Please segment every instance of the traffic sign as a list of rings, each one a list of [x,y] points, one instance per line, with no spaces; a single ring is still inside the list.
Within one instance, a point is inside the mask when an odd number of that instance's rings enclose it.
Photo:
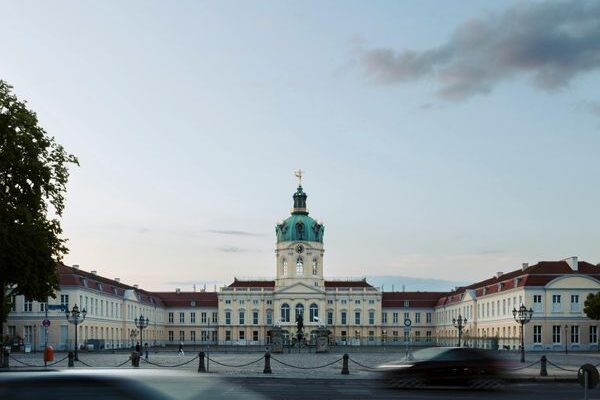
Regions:
[[[410,327],[412,323],[412,321],[408,318],[407,317],[404,321],[404,325],[407,327]]]
[[[65,311],[66,306],[65,306],[61,304],[57,305],[53,304],[49,304],[48,306],[48,310],[52,310]]]
[[[42,323],[43,327],[47,328],[51,325],[51,321],[47,318],[42,321]]]

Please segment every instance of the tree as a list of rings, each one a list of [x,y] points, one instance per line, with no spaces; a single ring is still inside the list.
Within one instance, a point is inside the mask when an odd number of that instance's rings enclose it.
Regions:
[[[48,297],[54,297],[54,291],[59,287],[56,265],[68,251],[59,219],[64,211],[66,187],[69,177],[68,164],[79,165],[76,157],[70,154],[39,126],[36,114],[27,108],[25,102],[19,101],[12,91],[12,87],[0,79],[0,291],[0,334],[10,309],[11,295],[23,295],[31,300],[46,301]]]
[[[598,321],[600,320],[600,292],[594,294],[590,293],[587,297],[584,303],[584,312],[588,318]],[[596,328],[596,333],[598,336],[598,328]],[[598,350],[600,351],[600,346],[598,346]]]

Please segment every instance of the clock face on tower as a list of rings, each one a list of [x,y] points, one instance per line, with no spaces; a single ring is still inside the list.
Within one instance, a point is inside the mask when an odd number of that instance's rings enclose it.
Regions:
[[[302,244],[298,244],[296,247],[296,252],[298,253],[302,253],[304,250],[304,248]]]

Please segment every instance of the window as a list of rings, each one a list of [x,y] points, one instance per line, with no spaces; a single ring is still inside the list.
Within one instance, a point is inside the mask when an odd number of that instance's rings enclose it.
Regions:
[[[230,299],[226,299],[225,302],[225,304],[231,304],[231,300]]]
[[[283,259],[282,266],[282,272],[283,276],[287,276],[288,274],[288,263],[286,259]]]
[[[69,308],[69,295],[62,295],[60,296],[61,302],[61,306],[63,306],[63,310],[65,310]]]
[[[266,313],[266,324],[270,326],[271,324],[272,326],[273,322],[272,310],[267,310]]]
[[[541,304],[542,302],[542,296],[540,295],[535,295],[534,294],[533,299],[534,304]]]
[[[226,325],[230,325],[231,323],[231,313],[230,311],[226,311],[225,314],[225,323]]]
[[[168,338],[169,342],[173,342],[174,340],[174,331],[170,330],[168,332]]]
[[[409,307],[409,300],[404,300],[404,307]]]
[[[190,331],[190,340],[194,342],[195,342],[196,338],[196,332],[194,331]],[[204,333],[206,332],[202,331],[203,334],[206,334]],[[205,339],[206,338],[203,338],[203,342]]]
[[[533,334],[533,343],[536,344],[542,343],[542,326],[540,325],[534,325]]]
[[[392,332],[393,340],[394,342],[398,341],[398,331],[394,331]]]
[[[12,312],[16,312],[16,295],[12,295],[11,298],[11,310]]]
[[[375,312],[373,311],[369,311],[368,316],[368,321],[369,325],[374,325],[375,323]]]
[[[341,314],[341,323],[342,325],[346,325],[347,323],[347,315],[346,311],[342,311]]]
[[[300,316],[304,317],[304,305],[300,303],[299,302],[296,306],[296,311],[295,315],[297,319],[299,315]]]
[[[290,322],[290,308],[288,304],[286,303],[284,303],[281,307],[281,322]]]
[[[355,325],[360,325],[361,321],[361,315],[360,311],[356,311],[355,314]]]
[[[225,340],[227,341],[231,341],[231,332],[230,330],[226,330],[225,333]]]
[[[313,303],[310,306],[310,310],[309,308],[310,313],[309,318],[310,316],[310,322],[317,322],[317,320],[319,317],[318,312],[318,308],[317,304]]]
[[[571,300],[571,312],[578,312],[580,311],[579,296],[580,295],[572,295],[570,296]]]
[[[426,341],[431,342],[432,338],[432,332],[430,331],[426,331]]]
[[[420,341],[421,333],[420,331],[415,331],[415,341],[418,342]]]
[[[346,299],[342,299],[344,300],[341,300],[341,304],[347,304],[347,300]]]
[[[272,300],[266,300],[266,304],[268,305],[272,305]]]
[[[328,305],[332,305],[333,303],[333,299],[328,299],[327,302]]]
[[[184,342],[185,340],[185,332],[183,331],[179,331],[179,338],[180,342]]]
[[[374,331],[368,331],[368,341],[370,342],[374,342]]]
[[[361,303],[361,301],[359,300],[355,300],[355,305],[360,305]]]
[[[32,301],[28,299],[25,299],[24,302],[24,312],[32,312]]]
[[[213,312],[212,315],[212,323],[217,324],[218,320],[218,312]]]
[[[304,273],[303,265],[303,261],[302,257],[298,257],[296,264],[296,275],[303,275]]]
[[[406,312],[404,314],[404,320],[409,319],[409,314],[410,313]]]
[[[253,331],[253,339],[251,340],[256,341],[260,340],[259,339],[259,335],[258,331]]]
[[[393,312],[392,315],[393,319],[393,323],[396,324],[398,323],[399,319],[399,313],[397,312]]]
[[[185,314],[184,312],[180,312],[179,315],[179,321],[180,323],[184,323],[185,321]]]
[[[369,299],[368,302],[370,304],[375,304],[375,300],[373,299]]]
[[[552,333],[553,342],[554,344],[558,344],[561,343],[561,326],[559,325],[555,325],[551,328],[553,328],[553,335]]]
[[[418,312],[416,313],[415,314],[415,323],[420,323],[420,313]]]
[[[317,260],[315,257],[312,261],[312,275],[317,275],[318,273],[318,267]]]
[[[560,312],[561,310],[561,295],[552,295],[552,311],[555,312]]]
[[[333,311],[328,311],[327,314],[327,324],[329,325],[333,325]]]
[[[241,340],[245,340],[245,331],[241,330],[239,332],[239,339]]]
[[[404,333],[404,342],[409,342],[410,340],[410,332],[407,330],[405,330]]]
[[[257,305],[259,304],[259,300],[257,299],[253,299],[252,302],[253,305]]]
[[[237,301],[239,302],[238,303],[241,305],[245,304],[245,300],[241,299]]]
[[[433,313],[430,312],[426,313],[426,323],[432,323],[432,314]]]
[[[190,321],[191,323],[195,323],[196,321],[196,314],[195,312],[191,312],[190,315]]]
[[[239,312],[239,325],[244,325],[245,323],[245,311],[241,310]]]
[[[387,312],[382,312],[382,324],[387,324],[388,320],[387,316]]]
[[[42,302],[43,303],[39,303],[39,311],[41,312],[45,312],[47,304]]]
[[[571,343],[579,344],[579,326],[575,325],[572,325],[571,328]]]
[[[201,312],[201,323],[203,324],[207,323],[207,313],[205,312]]]
[[[597,326],[590,326],[589,329],[589,340],[590,344],[597,344],[598,340],[597,331]]]
[[[257,311],[253,311],[253,318],[252,322],[254,325],[258,325],[259,321],[259,312]]]

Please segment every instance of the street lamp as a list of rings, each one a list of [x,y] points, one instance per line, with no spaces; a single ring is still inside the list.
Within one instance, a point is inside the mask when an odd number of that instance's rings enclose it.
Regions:
[[[533,311],[531,308],[529,310],[522,304],[518,310],[514,308],[513,309],[512,313],[515,321],[520,324],[521,346],[521,362],[524,363],[525,361],[524,338],[523,330],[523,326],[528,323],[532,319]]]
[[[149,323],[149,319],[144,317],[141,313],[139,318],[134,318],[134,322],[136,327],[140,330],[140,347],[143,346],[143,329],[147,328]]]
[[[453,318],[452,321],[454,327],[458,329],[458,347],[461,347],[461,340],[463,328],[465,327],[467,322],[467,318],[463,318],[459,313],[458,318]]]
[[[568,354],[568,326],[566,323],[564,327],[565,331],[565,354]]]
[[[85,308],[81,311],[80,310],[76,303],[70,312],[67,308],[65,315],[68,322],[75,325],[75,349],[74,360],[78,360],[78,325],[84,322],[87,312]]]

